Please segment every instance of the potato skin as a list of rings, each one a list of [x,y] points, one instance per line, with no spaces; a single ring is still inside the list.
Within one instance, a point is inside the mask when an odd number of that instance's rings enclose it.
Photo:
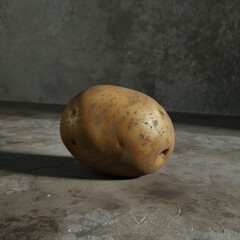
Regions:
[[[98,85],[89,88],[74,97],[67,105],[62,115],[60,126],[60,133],[63,142],[72,155],[85,165],[98,171],[113,175],[129,177],[136,177],[153,172],[163,165],[173,152],[175,140],[174,133],[174,128],[171,120],[165,110],[152,98],[140,92],[130,89],[122,87],[110,85]]]

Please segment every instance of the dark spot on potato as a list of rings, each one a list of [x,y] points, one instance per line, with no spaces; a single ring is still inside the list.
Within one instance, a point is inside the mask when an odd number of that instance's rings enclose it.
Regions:
[[[73,139],[72,138],[71,143],[74,145],[76,145],[76,141]]]
[[[138,123],[136,122],[134,123],[135,127]]]
[[[73,109],[72,111],[72,115],[73,117],[76,113],[75,109]]]
[[[140,133],[139,135],[139,139],[142,140],[144,139],[144,134]]]
[[[153,124],[155,128],[158,124],[158,121],[156,120],[155,121],[154,119]]]
[[[74,127],[74,125],[71,126]]]
[[[149,113],[149,115],[152,115],[152,113]]]
[[[150,128],[153,128],[151,125]]]
[[[145,125],[148,125],[147,121],[146,123],[145,121]]]
[[[122,146],[120,147],[124,146],[124,142],[121,140],[119,140],[119,146]]]
[[[129,112],[127,112],[127,115],[129,115]]]
[[[136,112],[135,110],[134,114],[138,113]]]

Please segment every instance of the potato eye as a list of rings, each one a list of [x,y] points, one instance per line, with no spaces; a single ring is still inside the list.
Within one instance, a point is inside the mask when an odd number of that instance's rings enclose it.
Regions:
[[[164,150],[159,154],[162,158],[166,157],[167,153],[168,155],[169,149],[166,149]]]

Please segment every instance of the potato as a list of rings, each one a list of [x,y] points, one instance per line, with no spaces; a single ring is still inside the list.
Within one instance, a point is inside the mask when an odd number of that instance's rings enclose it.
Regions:
[[[173,151],[175,139],[173,125],[166,111],[152,98],[140,92],[122,87],[110,85],[98,85],[89,88],[76,96],[68,103],[62,115],[60,127],[61,137],[63,142],[72,155],[82,163],[89,167],[98,171],[113,175],[131,177],[135,177],[150,173],[161,167],[171,155]]]

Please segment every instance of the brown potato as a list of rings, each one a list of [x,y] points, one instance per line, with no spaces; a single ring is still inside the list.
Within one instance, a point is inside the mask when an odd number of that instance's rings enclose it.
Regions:
[[[171,155],[173,151],[175,139],[173,125],[166,111],[152,98],[140,92],[123,87],[108,85],[98,85],[89,88],[73,98],[67,105],[62,115],[60,128],[61,136],[63,142],[72,155],[87,166],[94,169],[108,174],[121,176],[134,177],[150,173],[161,167]]]

